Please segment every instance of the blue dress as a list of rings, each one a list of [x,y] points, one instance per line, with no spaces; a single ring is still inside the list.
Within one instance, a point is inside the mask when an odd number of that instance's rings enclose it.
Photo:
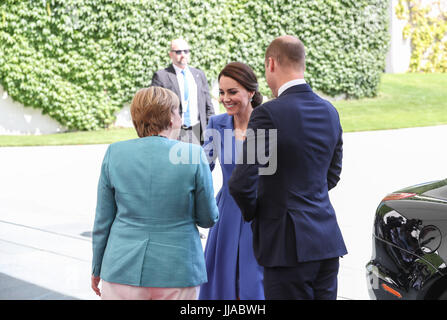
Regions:
[[[264,300],[263,279],[263,268],[259,266],[254,256],[252,236],[251,223],[244,221],[239,208],[229,193],[228,182],[235,167],[237,153],[242,147],[242,141],[236,140],[233,134],[234,127],[233,122],[233,117],[225,113],[211,117],[207,129],[204,146],[206,155],[211,159],[218,157],[222,170],[223,184],[221,189],[216,196],[216,200],[219,211],[219,221],[210,229],[205,249],[205,256],[208,282],[201,285],[199,296],[200,300]],[[211,170],[214,170],[214,162],[211,162]]]

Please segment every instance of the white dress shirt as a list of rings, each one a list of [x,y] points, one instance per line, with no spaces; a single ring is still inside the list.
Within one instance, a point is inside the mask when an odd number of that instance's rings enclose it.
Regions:
[[[186,66],[185,71],[186,78],[188,82],[189,100],[189,107],[191,126],[193,126],[199,122],[197,100],[197,86],[194,78],[188,67]],[[184,123],[184,119],[183,117],[187,107],[187,101],[184,100],[184,85],[183,74],[181,73],[183,69],[180,68],[173,64],[175,70],[180,91],[181,95],[182,112],[182,123]]]
[[[278,90],[278,96],[279,96],[286,90],[291,87],[297,85],[304,84],[307,82],[303,79],[295,79],[288,82],[287,82],[281,86]]]

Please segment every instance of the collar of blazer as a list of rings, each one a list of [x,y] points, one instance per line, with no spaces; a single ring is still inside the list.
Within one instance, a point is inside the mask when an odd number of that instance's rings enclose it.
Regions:
[[[177,79],[177,75],[174,67],[173,64],[170,64],[166,69],[168,76],[170,80],[173,84],[176,91],[175,93],[179,96],[180,96],[180,91]],[[199,70],[188,65],[188,68],[191,73],[195,79],[199,77],[200,75]]]
[[[179,97],[181,96],[181,92],[179,86],[177,78],[177,75],[173,64],[172,63],[165,69],[168,75],[169,81],[172,83],[174,90],[173,90],[177,95]],[[188,68],[195,79],[199,77],[200,73],[197,69],[190,66],[188,66]],[[181,101],[180,102],[180,114],[184,113],[183,112],[183,109]],[[200,104],[200,101],[201,97],[199,94],[197,98],[198,100],[198,104]],[[196,80],[196,84],[198,83]]]
[[[180,98],[180,90],[177,79],[176,73],[174,68],[172,64],[166,68],[166,70],[169,80],[172,84],[174,89],[174,93],[176,93]],[[181,106],[181,102],[180,100],[180,104]]]
[[[291,87],[287,89],[283,92],[281,94],[278,98],[288,94],[294,93],[307,92],[312,92],[312,90],[310,86],[306,83],[304,84],[296,85]]]
[[[219,115],[215,115],[213,121],[214,125],[214,129],[222,130],[227,129],[234,129],[233,126],[233,116],[231,116],[226,113],[223,113]]]

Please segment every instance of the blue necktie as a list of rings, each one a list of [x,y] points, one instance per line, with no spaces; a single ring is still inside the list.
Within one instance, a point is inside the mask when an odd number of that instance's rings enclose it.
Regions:
[[[188,84],[186,76],[185,70],[182,70],[181,73],[183,74],[184,88],[184,100],[186,103],[186,109],[184,112],[184,125],[188,127],[191,126],[190,116],[189,107],[189,91]]]

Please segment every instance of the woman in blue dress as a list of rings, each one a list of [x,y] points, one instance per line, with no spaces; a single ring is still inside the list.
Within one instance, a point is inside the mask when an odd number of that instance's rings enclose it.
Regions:
[[[237,156],[242,147],[249,119],[253,109],[262,103],[262,96],[258,90],[258,85],[256,76],[251,68],[245,64],[238,62],[231,62],[219,73],[219,100],[228,112],[211,117],[205,135],[204,150],[210,161],[212,171],[217,157],[222,167],[223,185],[216,198],[219,211],[219,220],[209,232],[205,250],[205,254],[208,282],[201,286],[199,296],[201,300],[264,300],[263,279],[263,268],[258,265],[253,252],[251,223],[244,221],[239,208],[229,193],[228,182],[236,163]]]

